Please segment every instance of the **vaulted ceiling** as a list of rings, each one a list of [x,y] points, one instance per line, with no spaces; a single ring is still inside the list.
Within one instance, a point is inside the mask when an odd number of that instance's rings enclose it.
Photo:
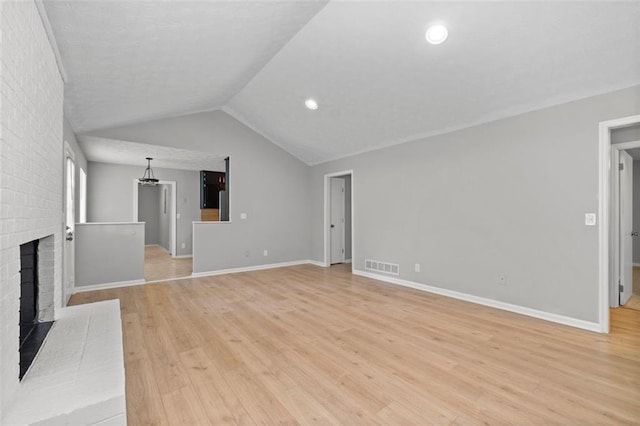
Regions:
[[[507,2],[283,1],[44,1],[68,78],[65,96],[65,112],[77,133],[206,110],[222,109],[308,164],[313,164],[605,92],[640,84],[640,2]],[[426,43],[425,30],[434,23],[445,23],[450,37],[440,45]],[[305,109],[304,100],[317,99],[318,110]]]

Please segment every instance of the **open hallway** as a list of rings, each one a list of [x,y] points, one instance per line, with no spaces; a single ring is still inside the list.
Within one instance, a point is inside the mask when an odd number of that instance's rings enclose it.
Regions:
[[[526,424],[634,424],[640,416],[640,312],[622,309],[611,310],[611,335],[602,335],[352,275],[347,264],[325,269],[308,265],[285,268],[183,280],[77,294],[72,297],[72,305],[119,297],[122,311],[129,424],[306,424],[316,422],[335,424]]]
[[[192,272],[192,258],[172,258],[168,252],[159,246],[145,246],[144,272],[145,280],[149,282],[190,276]]]

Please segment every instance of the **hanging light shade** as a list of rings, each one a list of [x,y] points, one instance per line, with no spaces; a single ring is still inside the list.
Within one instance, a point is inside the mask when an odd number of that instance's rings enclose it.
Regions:
[[[143,177],[139,178],[139,182],[143,185],[148,186],[154,186],[158,184],[159,180],[155,178],[152,170],[150,166],[150,161],[154,158],[146,157],[148,164],[144,172],[144,173]]]

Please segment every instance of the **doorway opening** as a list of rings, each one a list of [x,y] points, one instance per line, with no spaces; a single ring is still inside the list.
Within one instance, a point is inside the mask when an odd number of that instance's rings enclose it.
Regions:
[[[75,249],[74,236],[76,219],[75,206],[75,172],[76,168],[75,163],[75,155],[69,144],[65,140],[64,147],[64,186],[63,190],[64,194],[64,199],[63,208],[64,218],[65,240],[63,244],[63,268],[62,272],[63,278],[62,293],[63,307],[67,304],[74,291],[75,283]]]
[[[192,272],[192,256],[179,256],[177,249],[177,186],[175,181],[159,181],[157,185],[151,186],[141,185],[136,178],[134,184],[133,221],[145,223],[145,254],[144,259],[145,281],[150,282],[190,276]]]
[[[631,206],[633,189],[633,173],[623,173],[625,166],[627,172],[632,171],[633,162],[628,159],[632,156],[624,151],[640,147],[640,115],[627,117],[599,123],[599,241],[599,331],[605,333],[610,332],[610,308],[620,307],[620,301],[626,299],[626,293],[633,288],[633,237],[633,229],[632,209],[624,206]],[[620,167],[621,159],[627,164]],[[621,206],[621,201],[626,204]],[[622,280],[627,280],[623,285]]]
[[[612,207],[611,211],[612,233],[613,239],[612,252],[614,260],[611,265],[613,269],[613,282],[619,284],[611,288],[609,301],[610,307],[621,307],[640,310],[640,239],[638,230],[640,230],[640,140],[616,142],[616,134],[612,132]],[[637,132],[640,133],[640,125]]]
[[[354,247],[353,200],[354,196],[353,185],[353,171],[349,170],[325,175],[324,182],[325,199],[324,208],[324,266],[341,265],[350,265],[355,256]]]

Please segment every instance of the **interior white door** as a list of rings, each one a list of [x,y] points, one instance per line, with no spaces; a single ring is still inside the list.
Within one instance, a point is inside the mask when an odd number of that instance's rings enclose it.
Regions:
[[[66,152],[64,182],[64,213],[65,239],[63,253],[63,303],[66,304],[73,293],[75,282],[74,242],[75,222],[75,165],[72,152],[68,150]]]
[[[330,178],[330,236],[331,242],[330,247],[331,251],[330,255],[330,264],[341,263],[345,261],[345,209],[345,181],[341,178]]]
[[[633,199],[633,158],[626,152],[621,150],[620,155],[620,177],[619,194],[620,206],[619,210],[620,222],[620,269],[619,274],[621,287],[620,294],[620,305],[625,304],[632,295],[633,283],[633,235],[633,207],[632,203]]]

